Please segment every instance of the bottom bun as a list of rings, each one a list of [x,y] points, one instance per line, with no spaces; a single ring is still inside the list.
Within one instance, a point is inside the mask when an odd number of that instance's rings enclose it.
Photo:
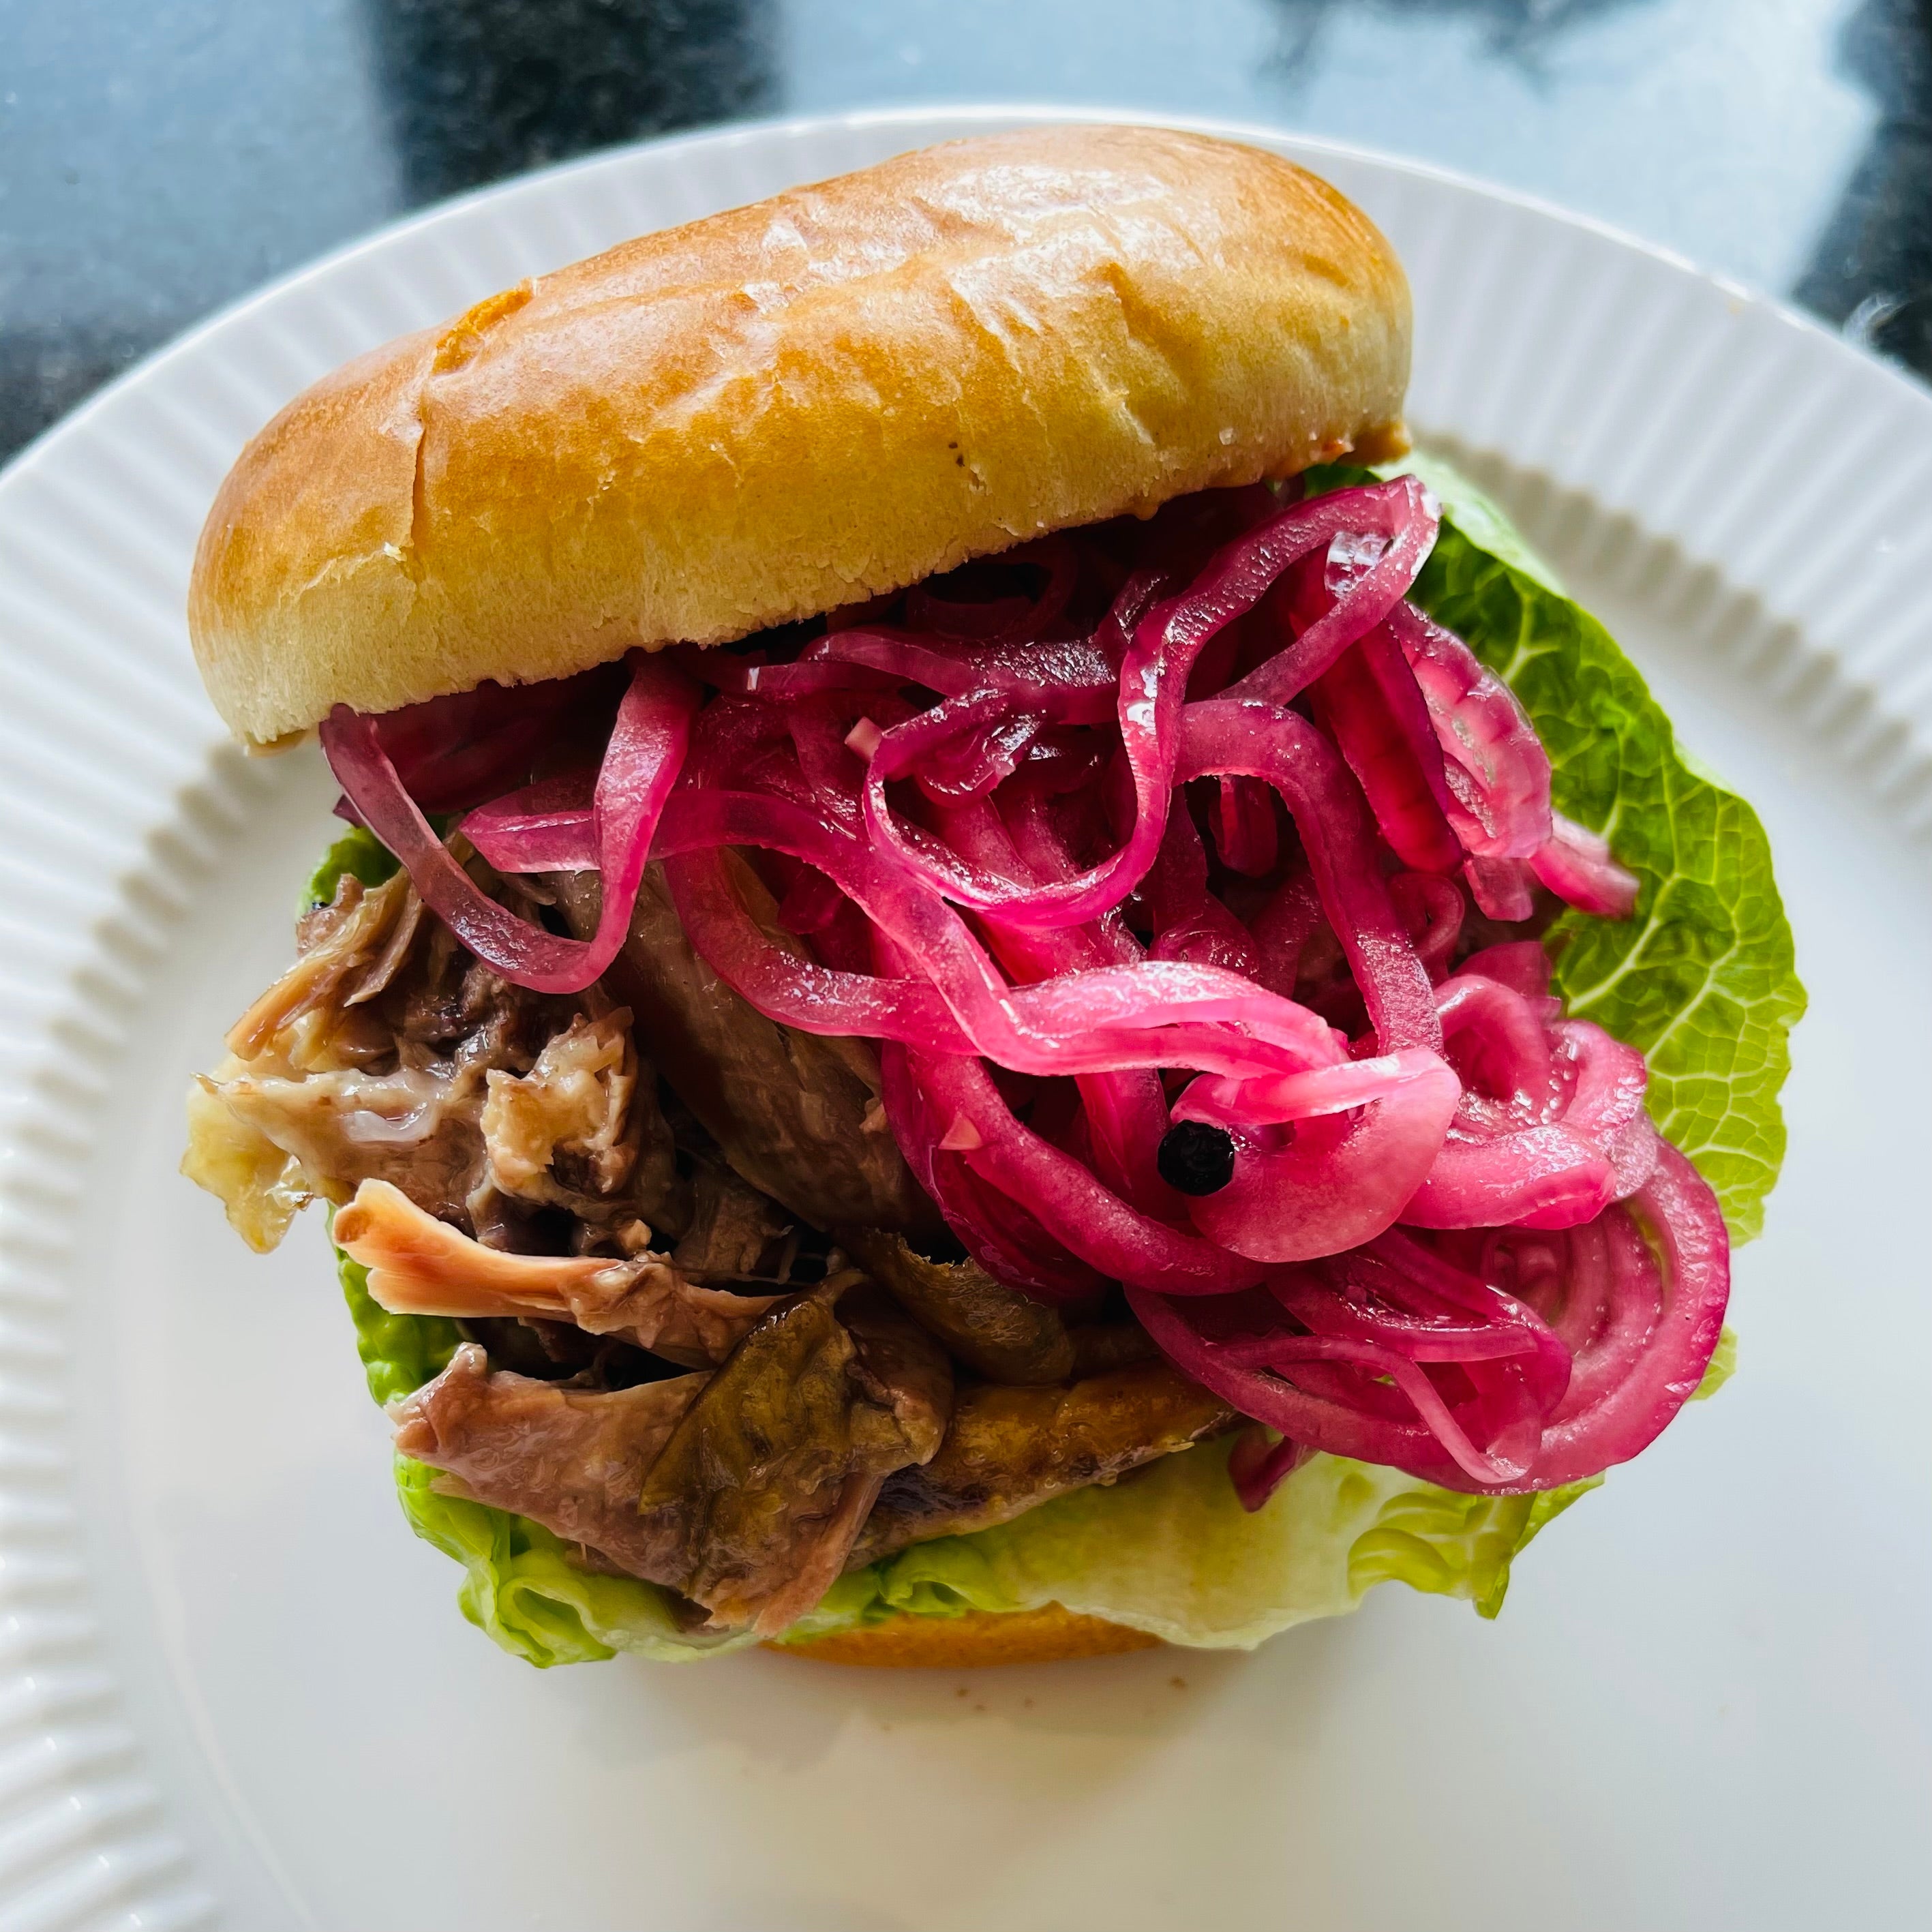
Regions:
[[[960,1667],[1051,1662],[1157,1647],[1162,1640],[1148,1634],[1049,1604],[1036,1609],[1007,1613],[969,1612],[952,1618],[907,1616],[805,1641],[771,1642],[764,1646],[782,1654],[830,1663],[878,1667]]]

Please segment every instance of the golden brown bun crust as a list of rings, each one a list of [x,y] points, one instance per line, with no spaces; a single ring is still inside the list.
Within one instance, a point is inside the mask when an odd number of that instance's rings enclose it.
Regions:
[[[1149,1634],[1049,1604],[1034,1610],[998,1614],[971,1612],[956,1618],[906,1616],[800,1643],[776,1642],[766,1646],[784,1654],[817,1660],[868,1666],[952,1668],[1058,1661],[1157,1647],[1161,1640]]]
[[[197,658],[215,704],[238,736],[262,743],[309,728],[338,702],[377,712],[492,680],[528,682],[578,671],[639,644],[719,641],[895,588],[1047,531],[1153,506],[1192,489],[1293,473],[1325,456],[1396,454],[1409,353],[1409,294],[1393,251],[1364,216],[1328,186],[1276,156],[1225,142],[1148,129],[1055,128],[959,141],[638,241],[490,298],[443,328],[404,338],[352,364],[298,398],[254,440],[222,487],[199,544],[188,613]]]

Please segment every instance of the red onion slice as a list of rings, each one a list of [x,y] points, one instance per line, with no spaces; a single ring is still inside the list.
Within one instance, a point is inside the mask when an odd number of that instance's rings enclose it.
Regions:
[[[1535,911],[1532,887],[1534,877],[1527,862],[1514,859],[1472,856],[1464,862],[1463,875],[1479,910],[1489,919],[1503,922],[1516,922],[1529,919]]]
[[[1228,1469],[1231,1484],[1244,1509],[1252,1514],[1263,1507],[1283,1480],[1312,1456],[1314,1450],[1285,1437],[1270,1445],[1268,1432],[1258,1424],[1242,1431],[1229,1453]]]
[[[1214,808],[1214,836],[1222,861],[1231,871],[1252,878],[1262,878],[1275,869],[1279,853],[1279,841],[1273,802],[1266,788],[1254,781],[1226,778],[1220,782]]]
[[[1544,1118],[1557,1100],[1553,1042],[1546,1024],[1544,1000],[1534,1000],[1498,982],[1466,969],[1439,984],[1436,994],[1447,1051],[1472,1096],[1490,1096],[1516,1113],[1523,1124]]]
[[[372,716],[376,739],[395,766],[404,786],[425,812],[442,813],[462,810],[520,782],[572,713],[606,689],[615,698],[612,665],[566,678],[510,687],[490,680],[467,690]]]
[[[1150,1066],[1076,1075],[1094,1166],[1102,1180],[1124,1197],[1149,1210],[1178,1210],[1179,1201],[1156,1171],[1159,1144],[1170,1122],[1159,1073]],[[986,922],[989,944],[1004,968],[1019,983],[1037,982],[1069,972],[1134,962],[1141,957],[1138,946],[1117,926],[1040,929],[1010,926],[991,919]],[[953,850],[988,868],[1022,882],[1034,882],[1039,876],[997,812],[983,802],[944,812],[940,826]],[[1046,859],[1048,877],[1065,875],[1063,854],[1052,847],[1050,830],[1035,820],[1028,825],[1029,844]]]
[[[1549,759],[1522,708],[1503,681],[1483,666],[1464,642],[1404,602],[1390,608],[1387,621],[1422,694],[1444,760],[1444,776],[1454,800],[1449,814],[1461,845],[1474,858],[1528,858],[1551,835]]]
[[[520,874],[548,871],[592,869],[598,863],[594,805],[596,774],[586,770],[548,779],[499,798],[468,813],[458,827],[482,856],[500,874]]]
[[[761,697],[783,698],[794,695],[790,674],[838,664],[888,677],[893,683],[919,685],[944,698],[962,698],[998,692],[1018,697],[1067,693],[1096,695],[1108,701],[1101,716],[1110,716],[1118,677],[1114,667],[1097,644],[1088,640],[1015,640],[1003,644],[969,644],[888,628],[872,627],[836,631],[808,644],[796,664],[760,670],[754,688]]]
[[[1129,1302],[1160,1347],[1185,1371],[1250,1416],[1307,1447],[1386,1464],[1451,1488],[1508,1494],[1559,1486],[1630,1459],[1649,1444],[1698,1385],[1720,1333],[1729,1286],[1728,1240],[1714,1196],[1684,1157],[1665,1144],[1644,1187],[1586,1227],[1545,1236],[1505,1229],[1491,1238],[1490,1253],[1522,1291],[1522,1301],[1480,1281],[1477,1297],[1454,1288],[1454,1270],[1421,1244],[1388,1235],[1369,1252],[1414,1286],[1528,1337],[1529,1351],[1501,1355],[1491,1340],[1450,1363],[1419,1360],[1418,1336],[1384,1314],[1358,1333],[1321,1336],[1282,1325],[1276,1297],[1251,1294],[1179,1300],[1130,1286]],[[1322,1264],[1331,1282],[1346,1281],[1360,1262],[1354,1256]],[[1327,1304],[1329,1325],[1348,1324],[1343,1299]],[[1454,1324],[1433,1324],[1438,1340],[1448,1342]],[[1525,1418],[1537,1425],[1526,1446]]]
[[[929,1109],[904,1048],[890,1041],[880,1048],[884,1102],[890,1127],[914,1172],[937,1204],[944,1220],[976,1260],[997,1278],[1046,1301],[1062,1304],[1090,1300],[1105,1290],[1106,1279],[1055,1240],[1024,1208],[979,1180],[956,1151],[941,1150]]]
[[[598,861],[605,884],[598,928],[588,942],[559,938],[517,916],[478,890],[432,830],[383,747],[376,720],[339,705],[320,727],[321,741],[334,772],[365,824],[407,868],[424,900],[469,949],[518,983],[542,993],[568,994],[584,991],[609,968],[623,944],[657,820],[682,765],[698,693],[675,665],[641,652],[632,652],[631,683],[621,703],[596,783],[594,808]]]
[[[1125,844],[1108,860],[1072,879],[1028,888],[994,886],[948,865],[943,856],[908,842],[896,824],[884,790],[890,778],[904,775],[955,724],[993,715],[996,700],[968,700],[986,711],[963,710],[939,722],[917,720],[883,764],[876,758],[866,790],[866,814],[878,848],[895,856],[921,884],[974,909],[1043,925],[1084,924],[1114,906],[1144,878],[1157,849],[1172,789],[1178,728],[1189,673],[1202,650],[1223,628],[1254,607],[1292,565],[1343,532],[1380,524],[1394,537],[1387,556],[1340,597],[1332,610],[1275,663],[1296,656],[1312,668],[1282,687],[1288,696],[1386,614],[1387,605],[1407,588],[1435,536],[1436,514],[1422,486],[1408,478],[1344,491],[1287,508],[1225,547],[1184,592],[1136,616],[1154,585],[1145,574],[1130,580],[1116,602],[1108,628],[1125,637],[1114,712],[1135,796],[1136,816]],[[1069,692],[1059,701],[1070,706],[1082,694]]]
[[[1464,854],[1448,816],[1455,808],[1429,712],[1414,675],[1386,622],[1366,632],[1311,684],[1309,693],[1317,720],[1336,743],[1361,786],[1383,836],[1406,865],[1424,872],[1449,872],[1460,864]],[[1384,558],[1386,545],[1376,539],[1344,536],[1333,539],[1323,568],[1317,573],[1306,563],[1296,572],[1285,608],[1292,627],[1304,633]]]
[[[1378,628],[1344,653],[1312,688],[1316,719],[1331,735],[1363,789],[1383,837],[1406,866],[1424,873],[1449,873],[1459,868],[1466,856],[1448,816],[1454,808],[1441,751],[1413,674],[1386,628]]]
[[[1654,1440],[1699,1385],[1722,1330],[1730,1281],[1728,1234],[1714,1196],[1684,1156],[1660,1141],[1654,1170],[1641,1190],[1605,1216],[1610,1246],[1604,1314],[1597,1344],[1580,1352],[1574,1376],[1580,1400],[1563,1410],[1546,1432],[1535,1470],[1537,1487],[1549,1487],[1580,1479],[1634,1456]],[[1607,1353],[1609,1373],[1598,1374],[1593,1353]]]
[[[1420,1366],[1376,1344],[1298,1334],[1274,1325],[1281,1312],[1269,1296],[1223,1297],[1180,1304],[1167,1296],[1129,1286],[1129,1306],[1162,1352],[1186,1373],[1248,1416],[1315,1450],[1396,1466],[1436,1480],[1446,1470],[1460,1488],[1508,1484],[1513,1477],[1472,1440]],[[1369,1414],[1355,1398],[1352,1376],[1323,1388],[1323,1378],[1302,1372],[1304,1365],[1331,1364],[1392,1383],[1416,1420],[1402,1421]],[[1220,1304],[1241,1301],[1260,1306],[1248,1334],[1228,1333]]]
[[[1654,1164],[1656,1138],[1642,1111],[1648,1072],[1641,1055],[1586,1022],[1561,1021],[1546,1025],[1528,998],[1479,974],[1463,972],[1438,988],[1448,1052],[1466,1084],[1454,1123],[1428,1174],[1402,1210],[1401,1220],[1412,1226],[1447,1228],[1518,1225],[1540,1228],[1570,1227],[1594,1219],[1607,1205],[1641,1186]]]
[[[1142,898],[1154,922],[1152,954],[1158,958],[1189,962],[1224,969],[1258,981],[1261,962],[1252,935],[1208,889],[1207,858],[1200,835],[1182,799],[1178,798],[1169,814],[1156,861],[1143,884]]]
[[[1288,647],[1222,694],[1231,698],[1285,705],[1325,672],[1353,643],[1385,620],[1402,600],[1433,546],[1439,526],[1439,506],[1415,477],[1404,476],[1386,483],[1335,492],[1301,506],[1320,536],[1283,560],[1268,586],[1293,562],[1341,538],[1359,546],[1364,537],[1386,540],[1372,562],[1339,573],[1342,580],[1330,609],[1300,632]]]
[[[1284,1145],[1278,1130],[1237,1132],[1233,1176],[1226,1187],[1188,1203],[1194,1224],[1208,1238],[1234,1252],[1274,1264],[1330,1255],[1370,1240],[1393,1225],[1438,1156],[1461,1088],[1453,1072],[1427,1048],[1409,1048],[1378,1063],[1360,1063],[1343,1071],[1354,1076],[1365,1066],[1386,1066],[1380,1094],[1353,1114],[1330,1106],[1300,1115]],[[1190,1090],[1175,1110],[1181,1118],[1192,1117]]]
[[[1176,774],[1179,783],[1197,776],[1244,776],[1266,781],[1280,793],[1300,834],[1324,910],[1346,949],[1383,1051],[1414,1045],[1436,1048],[1442,1040],[1433,991],[1388,893],[1372,826],[1359,791],[1333,748],[1316,728],[1295,712],[1265,704],[1216,699],[1186,707]]]
[[[1540,940],[1506,941],[1470,953],[1461,964],[1460,974],[1488,979],[1530,999],[1546,998],[1550,991],[1551,962],[1548,954]]]
[[[1204,1076],[1190,1083],[1173,1106],[1174,1118],[1196,1120],[1239,1130],[1322,1118],[1375,1104],[1418,1081],[1433,1082],[1443,1061],[1426,1048],[1406,1048],[1389,1055],[1345,1060],[1294,1074],[1237,1079]]]
[[[1219,1294],[1249,1285],[1261,1276],[1258,1266],[1208,1241],[1180,1232],[1132,1207],[1101,1184],[1085,1166],[1033,1132],[1016,1118],[982,1064],[967,1057],[910,1054],[908,1062],[931,1113],[968,1122],[980,1138],[961,1155],[968,1168],[1028,1210],[1053,1238],[1108,1280],[1159,1286],[1168,1294]]]
[[[1539,881],[1570,905],[1594,916],[1618,919],[1628,917],[1634,911],[1641,886],[1637,877],[1615,862],[1606,839],[1561,815],[1553,814],[1552,835],[1532,854],[1530,862]]]
[[[1310,873],[1305,869],[1292,874],[1252,921],[1251,929],[1261,955],[1258,979],[1261,984],[1287,998],[1294,997],[1299,980],[1300,958],[1304,948],[1326,924],[1321,902]]]
[[[732,888],[720,848],[728,842],[720,839],[704,848],[674,852],[663,862],[674,907],[694,948],[714,972],[767,1017],[808,1034],[915,1042],[937,1051],[967,1051],[970,1046],[934,987],[919,980],[889,978],[830,968],[777,944],[750,916]]]
[[[1465,922],[1468,909],[1462,894],[1452,880],[1424,872],[1407,872],[1394,874],[1388,881],[1392,897],[1425,972],[1437,983],[1446,975],[1449,962]]]

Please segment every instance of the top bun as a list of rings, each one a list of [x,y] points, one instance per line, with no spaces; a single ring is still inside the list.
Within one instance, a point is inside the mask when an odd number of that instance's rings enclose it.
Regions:
[[[296,399],[248,446],[220,489],[198,545],[188,608],[196,656],[216,706],[238,736],[263,745],[308,730],[339,703],[376,712],[494,680],[512,684],[577,673],[640,645],[722,641],[892,590],[1056,529],[1154,508],[1181,493],[1292,474],[1318,460],[1399,454],[1411,326],[1407,284],[1388,244],[1360,212],[1325,183],[1275,155],[1216,140],[1136,128],[1071,126],[957,141],[640,240],[491,297],[453,320],[362,356]]]

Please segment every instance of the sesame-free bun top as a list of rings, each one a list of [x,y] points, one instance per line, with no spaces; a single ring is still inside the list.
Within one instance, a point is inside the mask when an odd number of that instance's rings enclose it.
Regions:
[[[1411,322],[1406,280],[1387,242],[1340,193],[1281,158],[1228,142],[1140,128],[1050,127],[952,142],[637,241],[493,296],[443,326],[404,338],[350,364],[296,399],[250,444],[221,488],[199,543],[188,608],[196,656],[218,709],[242,739],[266,744],[308,730],[339,703],[376,712],[493,680],[525,682],[578,672],[640,644],[721,641],[887,591],[1054,530],[1153,508],[1183,492],[1280,476],[1349,452],[1366,460],[1400,453]]]

